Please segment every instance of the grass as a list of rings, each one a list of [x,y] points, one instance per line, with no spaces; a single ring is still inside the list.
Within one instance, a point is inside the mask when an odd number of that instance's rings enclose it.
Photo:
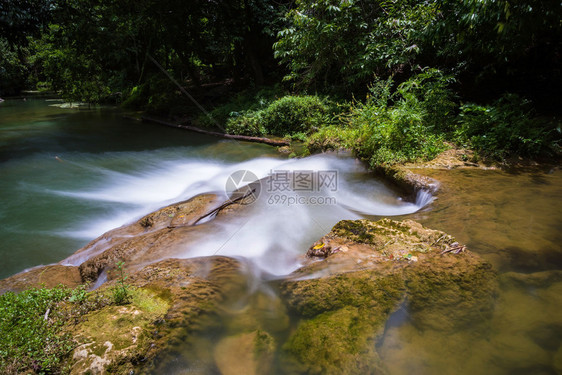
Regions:
[[[63,303],[79,304],[83,302],[85,298],[83,287],[73,290],[61,287],[50,289],[34,288],[18,293],[8,292],[0,296],[0,374],[14,374],[29,371],[41,374],[62,372],[62,363],[63,359],[73,347],[73,342],[71,337],[63,331],[63,326],[66,322],[67,315],[69,311],[62,308]]]
[[[131,305],[126,308],[143,312],[139,315],[132,314],[134,326],[151,322],[166,311],[169,306],[167,299],[158,295],[158,291],[140,289],[125,284],[125,275],[121,274],[118,285],[108,289],[88,292],[86,286],[80,286],[74,289],[59,286],[51,289],[43,288],[32,288],[18,293],[8,292],[0,296],[0,374],[34,373],[39,374],[64,374],[69,372],[67,360],[71,352],[79,344],[76,340],[80,332],[86,332],[92,337],[103,334],[106,340],[112,331],[118,341],[120,336],[130,336],[130,329],[119,331],[118,326],[113,327],[110,333],[107,327],[108,321],[103,323],[103,316],[118,314],[124,303]],[[93,322],[100,322],[98,328],[87,330],[92,327]],[[116,298],[115,293],[123,293],[125,289],[125,295]],[[121,324],[126,317],[116,321]]]

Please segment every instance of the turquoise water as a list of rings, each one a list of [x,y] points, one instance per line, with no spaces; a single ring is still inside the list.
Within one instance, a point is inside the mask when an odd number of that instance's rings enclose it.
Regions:
[[[310,243],[324,235],[338,220],[360,218],[361,214],[394,215],[413,213],[428,202],[427,196],[417,204],[405,202],[367,172],[362,164],[345,155],[322,155],[301,159],[287,159],[271,146],[225,140],[176,129],[124,119],[119,111],[112,109],[82,110],[57,108],[56,101],[35,100],[7,101],[0,104],[0,188],[2,192],[0,211],[0,256],[4,261],[0,277],[5,277],[32,266],[59,262],[93,239],[110,230],[133,221],[161,207],[209,192],[221,194],[226,200],[226,184],[230,175],[239,170],[248,170],[258,178],[264,178],[272,173],[330,171],[337,173],[337,190],[294,194],[275,192],[253,205],[251,220],[241,219],[219,228],[198,244],[197,250],[169,256],[191,257],[217,254],[248,257],[262,270],[276,274],[287,274],[298,266],[296,259],[305,252]],[[290,204],[298,198],[315,200],[310,204]],[[278,238],[286,238],[280,249]]]
[[[189,179],[187,171],[183,171],[177,161],[201,158],[218,164],[238,161],[273,152],[270,147],[254,144],[237,147],[210,137],[169,128],[123,119],[120,112],[113,110],[90,110],[64,109],[51,105],[59,103],[42,99],[8,100],[0,104],[0,245],[0,257],[3,261],[0,270],[0,277],[5,277],[29,267],[57,262],[68,256],[92,239],[106,231],[129,221],[153,207],[158,208],[162,203],[180,196],[183,188],[177,183],[179,179]],[[94,196],[106,190],[108,197]]]

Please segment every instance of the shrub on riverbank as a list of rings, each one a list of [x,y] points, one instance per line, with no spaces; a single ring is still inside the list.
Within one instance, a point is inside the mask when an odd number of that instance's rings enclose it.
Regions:
[[[532,115],[530,102],[512,94],[507,94],[490,105],[485,106],[470,103],[461,106],[454,137],[456,141],[485,155],[498,159],[502,159],[514,155],[519,155],[527,157],[535,157],[545,152],[551,152],[560,147],[560,124],[550,123],[540,120]]]
[[[325,126],[308,138],[307,147],[310,152],[344,148],[352,150],[372,167],[384,164],[390,164],[432,159],[447,148],[446,141],[473,149],[481,155],[500,161],[512,156],[537,157],[544,154],[560,153],[561,137],[560,123],[553,119],[547,120],[534,117],[529,102],[515,95],[509,94],[490,105],[486,106],[469,103],[458,107],[454,100],[454,94],[450,88],[453,78],[435,69],[428,69],[394,88],[393,80],[377,81],[370,89],[370,94],[364,102],[357,101],[352,105],[348,114],[342,117],[342,124]]]
[[[426,68],[399,85],[391,78],[374,80],[364,101],[356,100],[351,104],[340,103],[315,95],[283,95],[279,86],[243,91],[194,121],[195,125],[201,127],[219,129],[228,133],[252,136],[276,135],[306,142],[306,153],[345,148],[354,151],[357,156],[374,166],[432,159],[448,147],[446,142],[474,149],[481,156],[489,157],[500,161],[511,156],[535,157],[544,154],[560,152],[560,125],[535,118],[529,108],[529,102],[514,95],[506,95],[490,105],[465,104],[459,105],[452,87],[455,78],[437,69]]]
[[[371,86],[369,94],[365,102],[356,101],[352,105],[348,114],[342,117],[342,128],[330,127],[322,129],[316,134],[310,137],[308,146],[311,151],[327,148],[337,148],[339,142],[342,147],[350,148],[360,157],[372,166],[412,161],[420,159],[430,160],[446,149],[443,133],[453,115],[454,104],[451,99],[452,95],[448,87],[451,78],[436,70],[428,70],[399,85],[393,93],[393,79],[380,80]]]
[[[226,126],[227,133],[250,135],[275,135],[279,136],[303,138],[308,134],[317,130],[324,125],[331,123],[334,116],[335,110],[333,103],[319,97],[311,95],[298,96],[288,95],[274,101],[264,108],[256,111],[248,111],[231,116],[227,121]]]
[[[195,121],[195,125],[204,128],[218,128],[222,130],[227,129],[227,133],[249,135],[262,135],[252,130],[254,126],[252,122],[253,113],[258,112],[266,107],[283,93],[278,85],[270,87],[266,87],[259,90],[245,90],[234,95],[227,101],[215,107],[208,114],[200,114]],[[231,131],[228,131],[228,123],[231,119],[235,119],[244,115],[248,116],[247,125],[241,120],[241,124]]]

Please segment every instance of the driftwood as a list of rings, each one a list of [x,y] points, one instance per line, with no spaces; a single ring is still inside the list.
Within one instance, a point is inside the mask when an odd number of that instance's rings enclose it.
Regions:
[[[255,189],[253,189],[249,191],[249,192],[242,196],[236,198],[232,200],[229,200],[218,207],[214,209],[200,217],[192,223],[191,224],[177,225],[174,226],[170,225],[166,228],[176,228],[186,226],[190,226],[195,225],[203,219],[212,215],[215,215],[225,208],[231,205],[241,201],[253,194],[255,193]]]
[[[141,119],[145,122],[150,122],[176,128],[183,129],[203,134],[230,139],[252,142],[258,143],[262,143],[274,146],[289,146],[290,142],[285,140],[281,140],[259,137],[225,134],[226,133],[215,132],[204,130],[196,127],[190,126],[171,123],[163,120],[142,116]]]
[[[467,246],[459,245],[444,250],[440,252],[441,255],[447,253],[459,254],[460,253],[465,251],[466,247]]]

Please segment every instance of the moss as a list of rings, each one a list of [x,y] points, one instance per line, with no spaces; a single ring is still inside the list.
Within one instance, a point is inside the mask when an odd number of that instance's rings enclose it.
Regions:
[[[497,285],[495,272],[489,264],[467,251],[456,254],[442,254],[442,250],[456,246],[454,238],[442,232],[425,228],[416,222],[406,220],[401,222],[385,219],[375,222],[364,220],[338,222],[330,233],[318,241],[340,250],[329,254],[325,260],[314,262],[302,268],[296,275],[312,271],[326,275],[320,278],[290,281],[281,284],[282,294],[289,307],[303,318],[284,346],[285,359],[296,373],[341,373],[346,374],[383,372],[375,348],[375,342],[389,316],[405,301],[413,323],[420,329],[428,327],[453,331],[460,329],[472,329],[492,312]]]
[[[365,307],[382,307],[387,308],[395,303],[400,297],[404,288],[403,282],[399,277],[391,276],[384,278],[379,277],[373,273],[367,271],[338,275],[328,278],[306,280],[284,283],[282,292],[289,306],[303,316],[311,317],[326,311],[336,310],[346,306]]]
[[[362,243],[372,243],[373,239],[373,235],[369,233],[369,228],[364,225],[359,221],[345,220],[337,223],[332,230],[335,234],[342,237],[346,237]]]
[[[301,322],[284,347],[285,356],[296,372],[315,374],[350,374],[377,373],[382,371],[378,366],[378,357],[374,349],[374,344],[377,334],[383,327],[387,317],[399,304],[404,293],[404,284],[400,276],[388,275],[382,277],[371,271],[364,271],[348,274],[342,274],[327,278],[288,282],[283,285],[283,293],[290,307],[308,319]]]
[[[135,358],[143,357],[149,349],[150,343],[148,332],[151,328],[153,323],[164,315],[170,307],[170,303],[149,290],[138,288],[130,288],[132,298],[130,304],[126,306],[107,306],[97,311],[92,312],[85,316],[85,320],[72,329],[73,334],[82,344],[77,350],[82,351],[73,367],[73,372],[86,371],[94,362],[99,361],[105,364],[106,370],[111,373],[125,373],[134,367]]]
[[[341,309],[321,314],[312,319],[301,322],[284,347],[286,361],[289,368],[297,373],[318,374],[351,374],[382,373],[378,356],[375,350],[375,341],[377,329],[383,328],[385,316],[376,310],[347,306]]]
[[[406,282],[408,293],[408,307],[411,312],[414,324],[419,328],[429,328],[437,330],[453,330],[473,327],[483,320],[487,320],[492,314],[497,287],[496,273],[489,263],[469,261],[464,257],[451,258],[451,262],[446,268],[427,265],[415,270],[408,270],[406,276]],[[442,313],[447,310],[447,314]]]

